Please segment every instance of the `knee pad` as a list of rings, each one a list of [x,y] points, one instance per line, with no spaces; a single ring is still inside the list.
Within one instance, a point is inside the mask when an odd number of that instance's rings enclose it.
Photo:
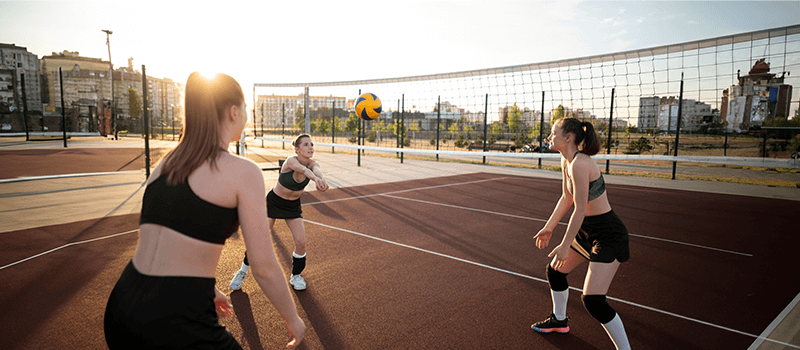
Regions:
[[[306,264],[306,255],[299,257],[295,254],[293,254],[293,260],[292,275],[300,275],[304,269]]]
[[[602,324],[605,324],[613,320],[616,315],[616,311],[607,303],[605,295],[587,295],[583,294],[581,298],[586,309],[592,316]]]
[[[562,273],[552,268],[553,267],[548,263],[546,271],[548,281],[552,290],[558,292],[563,291],[568,289],[569,287],[567,279],[567,274]]]

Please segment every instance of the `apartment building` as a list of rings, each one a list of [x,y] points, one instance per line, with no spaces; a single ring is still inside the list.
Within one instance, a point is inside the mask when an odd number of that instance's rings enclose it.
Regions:
[[[38,56],[27,51],[25,47],[17,46],[14,44],[8,44],[0,43],[0,103],[5,104],[5,108],[9,108],[20,111],[24,110],[24,105],[27,104],[29,111],[43,111],[41,90],[39,61]],[[24,88],[24,92],[22,83],[23,79],[25,83]]]

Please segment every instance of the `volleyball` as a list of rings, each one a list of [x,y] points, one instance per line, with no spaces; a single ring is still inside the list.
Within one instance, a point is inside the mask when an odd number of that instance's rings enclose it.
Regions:
[[[368,120],[373,120],[377,118],[381,113],[382,109],[382,104],[379,98],[375,94],[369,93],[364,93],[356,99],[355,106],[356,113],[361,119]]]

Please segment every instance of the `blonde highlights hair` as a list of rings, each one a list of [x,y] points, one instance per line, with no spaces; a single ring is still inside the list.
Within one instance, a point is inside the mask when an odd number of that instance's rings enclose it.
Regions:
[[[188,77],[185,89],[185,106],[184,133],[177,147],[166,155],[164,159],[163,173],[168,175],[167,182],[173,185],[178,183],[185,182],[189,175],[206,161],[210,161],[211,167],[216,167],[216,161],[220,151],[219,142],[221,125],[225,118],[226,112],[230,106],[240,106],[244,101],[244,94],[238,82],[230,76],[219,73],[211,77],[206,77],[195,71]]]

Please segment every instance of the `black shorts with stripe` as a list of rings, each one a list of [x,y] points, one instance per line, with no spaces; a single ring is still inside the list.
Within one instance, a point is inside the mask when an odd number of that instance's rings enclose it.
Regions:
[[[620,263],[629,260],[629,238],[627,229],[623,222],[613,211],[598,215],[585,217],[578,233],[572,243],[571,248],[590,261],[595,262],[610,263],[617,259]]]

